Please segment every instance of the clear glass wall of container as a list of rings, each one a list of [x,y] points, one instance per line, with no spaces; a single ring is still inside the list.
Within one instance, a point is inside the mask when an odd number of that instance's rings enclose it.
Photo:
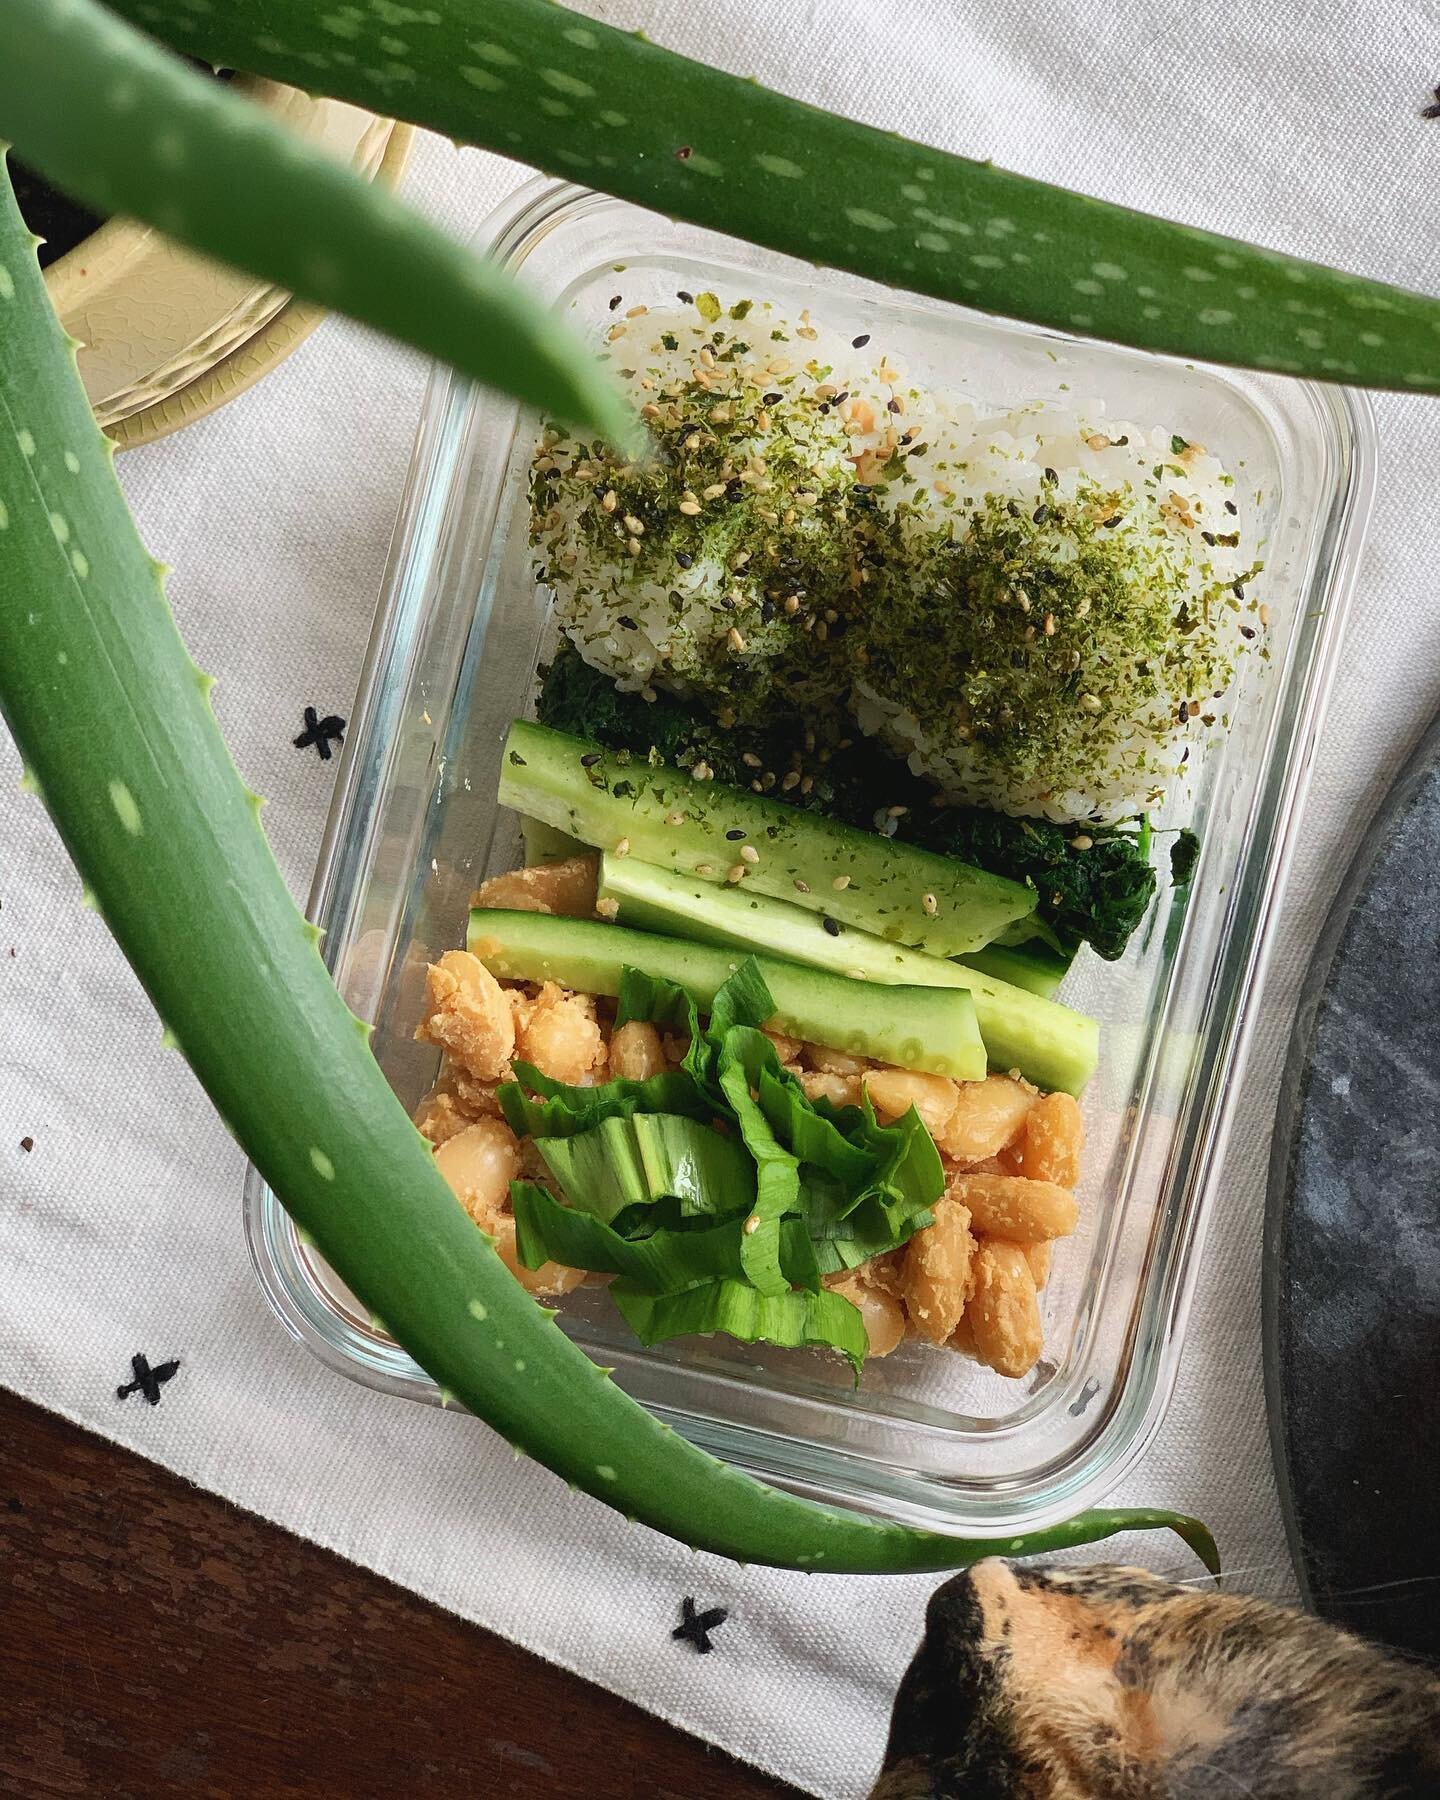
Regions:
[[[912,1345],[869,1367],[858,1391],[836,1360],[706,1339],[640,1349],[598,1289],[566,1299],[561,1324],[638,1398],[707,1449],[800,1492],[958,1532],[1000,1535],[1041,1525],[1098,1499],[1156,1427],[1173,1385],[1205,1225],[1328,687],[1371,495],[1374,435],[1364,400],[1342,390],[1169,361],[997,320],[815,270],[575,188],[535,181],[509,200],[484,237],[539,297],[600,339],[617,290],[629,304],[673,304],[677,291],[765,297],[793,316],[807,306],[829,327],[875,334],[910,367],[992,411],[1039,399],[1103,402],[1108,414],[1167,426],[1219,453],[1264,517],[1270,663],[1253,665],[1232,729],[1201,767],[1190,809],[1205,846],[1187,906],[1162,882],[1158,904],[1120,963],[1082,954],[1063,996],[1102,1020],[1102,1069],[1087,1094],[1081,1230],[1059,1247],[1043,1299],[1047,1353],[1028,1379],[1006,1382],[962,1358]],[[436,1053],[413,1041],[426,963],[464,940],[469,895],[480,879],[519,860],[516,823],[493,803],[505,726],[529,706],[535,668],[551,640],[546,597],[531,578],[525,476],[537,422],[440,370],[430,384],[312,900],[331,966],[351,1008],[374,1024],[374,1051],[401,1098],[413,1106],[434,1078]],[[373,1387],[435,1403],[438,1390],[298,1239],[275,1198],[251,1170],[246,1193],[246,1225],[261,1284],[282,1320],[329,1365]]]

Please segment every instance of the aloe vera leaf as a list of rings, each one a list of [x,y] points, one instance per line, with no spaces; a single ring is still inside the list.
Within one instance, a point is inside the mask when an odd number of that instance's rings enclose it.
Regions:
[[[614,1387],[519,1286],[455,1200],[368,1050],[367,1028],[347,1011],[317,954],[316,933],[296,911],[258,823],[259,802],[238,777],[212,715],[209,680],[187,655],[164,598],[162,571],[139,540],[75,369],[74,346],[59,329],[0,159],[0,704],[30,775],[105,920],[218,1111],[300,1227],[435,1380],[512,1442],[578,1486],[663,1532],[733,1558],[797,1567],[882,1572],[960,1567],[993,1550],[1044,1551],[1133,1529],[1173,1528],[1213,1567],[1214,1541],[1199,1521],[1152,1509],[1094,1512],[1004,1543],[968,1541],[838,1512],[772,1490],[691,1446]]]
[[[58,187],[102,212],[131,214],[193,248],[416,345],[487,385],[639,448],[638,421],[606,371],[576,335],[496,264],[457,245],[389,194],[273,123],[258,106],[192,70],[91,0],[6,0],[0,15],[0,124],[17,149]]]
[[[1188,357],[1384,387],[1440,391],[1440,301],[1087,197],[828,114],[543,0],[371,0],[347,6],[328,0],[233,0],[198,11],[181,0],[112,0],[181,48],[391,112],[673,216],[897,286],[1045,325]]]

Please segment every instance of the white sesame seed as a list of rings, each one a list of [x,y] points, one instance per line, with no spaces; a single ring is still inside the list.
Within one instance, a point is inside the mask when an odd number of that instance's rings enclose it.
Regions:
[[[938,911],[938,901],[935,894],[926,892],[922,897],[922,907],[927,915],[934,916]]]
[[[746,1235],[753,1235],[760,1228],[761,1220],[757,1214],[752,1214],[744,1220],[743,1230]]]
[[[760,859],[758,850],[754,846],[746,844],[742,847],[739,854],[742,861],[750,865],[756,865]]]
[[[797,892],[808,894],[811,890],[809,884],[802,879],[796,877],[793,881],[793,885]]]
[[[682,500],[678,505],[677,509],[683,516],[697,516],[701,510],[701,506],[698,500],[691,500]]]
[[[700,863],[695,866],[695,873],[700,876],[708,878],[713,876],[715,872],[714,865],[707,863]]]
[[[843,891],[849,887],[851,882],[851,877],[847,875],[839,875],[832,880],[832,888],[836,891]]]
[[[616,843],[613,854],[618,857],[622,857],[628,854],[630,850],[630,842],[628,838],[622,838]]]
[[[1072,848],[1078,851],[1086,851],[1093,847],[1093,839],[1088,835],[1082,833],[1070,840]]]
[[[727,871],[727,881],[731,883],[738,883],[742,881],[747,873],[744,862],[738,862]]]

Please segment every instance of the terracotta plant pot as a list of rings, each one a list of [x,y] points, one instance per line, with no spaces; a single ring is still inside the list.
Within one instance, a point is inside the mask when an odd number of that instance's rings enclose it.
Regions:
[[[118,218],[104,223],[45,270],[47,287],[64,327],[82,343],[78,366],[100,424],[122,448],[152,441],[204,415],[253,385],[306,337],[324,313],[273,286],[179,248],[149,226]],[[368,178],[393,186],[399,181],[413,140],[412,128],[330,99],[317,99],[258,77],[235,76],[233,85],[289,128]]]

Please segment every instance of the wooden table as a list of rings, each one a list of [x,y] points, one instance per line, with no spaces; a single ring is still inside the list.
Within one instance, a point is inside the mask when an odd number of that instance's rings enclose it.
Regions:
[[[45,1412],[0,1391],[0,1796],[22,1800],[64,1795],[126,1800],[287,1800],[429,1795],[577,1800],[803,1800],[803,1796],[570,1674]]]

